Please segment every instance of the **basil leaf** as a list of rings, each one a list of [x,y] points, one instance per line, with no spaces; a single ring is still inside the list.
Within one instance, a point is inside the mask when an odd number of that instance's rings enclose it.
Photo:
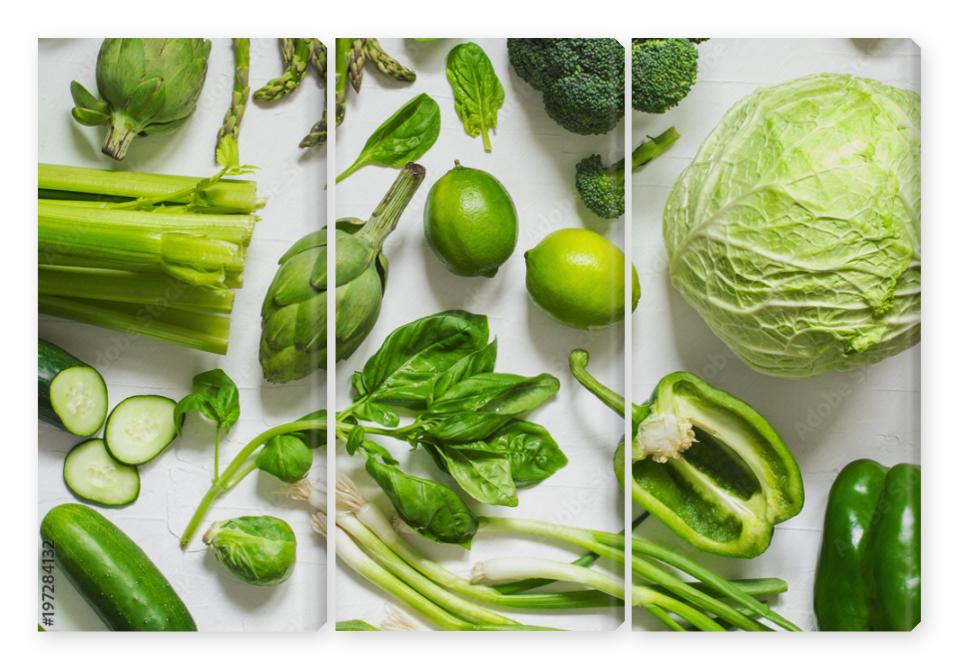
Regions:
[[[359,425],[355,425],[352,429],[349,435],[345,445],[346,452],[350,455],[354,455],[364,442],[365,432],[363,427]]]
[[[378,351],[366,362],[362,371],[355,373],[352,382],[359,399],[391,405],[423,410],[437,379],[464,357],[481,349],[487,345],[489,330],[486,316],[460,311],[447,311],[419,319],[396,329],[387,337]]]
[[[239,395],[236,385],[222,369],[215,369],[195,375],[192,384],[193,391],[178,402],[173,412],[178,433],[182,428],[187,413],[194,410],[218,425],[218,431],[228,432],[240,417]]]
[[[371,401],[359,406],[352,412],[357,418],[377,423],[383,426],[394,427],[398,425],[399,421],[399,416],[394,412],[385,406]]]
[[[497,343],[495,339],[485,347],[460,359],[445,372],[437,377],[428,400],[428,406],[434,403],[436,398],[444,395],[454,384],[474,375],[493,371],[496,360],[497,350]]]
[[[485,441],[487,450],[506,456],[510,462],[511,472],[515,485],[519,487],[528,487],[543,481],[567,464],[568,459],[545,427],[535,423],[521,420],[513,420]]]
[[[508,458],[489,451],[483,442],[460,445],[424,445],[464,491],[479,502],[496,505],[515,507],[518,503],[515,484],[512,477],[511,464]]]
[[[368,165],[399,168],[410,162],[417,160],[435,143],[440,131],[440,109],[436,102],[426,93],[422,93],[406,103],[378,127],[369,138],[355,161],[335,179],[337,184],[361,167]]]
[[[398,463],[391,453],[377,443],[367,439],[363,426],[356,425],[351,431],[346,442],[345,449],[349,455],[355,455],[359,450],[363,450],[367,455],[379,457],[384,463],[394,464]]]
[[[395,466],[379,462],[371,456],[366,459],[366,470],[382,489],[390,500],[401,519],[421,535],[438,542],[457,544],[469,548],[471,540],[478,528],[478,520],[453,490],[437,482],[408,475]]]
[[[326,426],[322,428],[305,430],[289,433],[299,438],[311,449],[326,445]],[[303,421],[318,420],[326,422],[327,416],[327,409],[322,409],[306,414],[297,421]]]
[[[309,471],[313,461],[313,451],[300,439],[292,434],[284,434],[272,437],[258,454],[255,463],[257,468],[274,476],[287,483],[294,483],[304,478]]]
[[[447,78],[453,90],[455,110],[467,133],[472,137],[481,135],[485,152],[491,152],[489,130],[496,129],[497,113],[504,101],[504,90],[487,55],[480,46],[472,42],[467,42],[456,46],[449,52],[446,67]]]
[[[448,442],[465,442],[484,439],[516,417],[532,411],[552,397],[559,389],[558,378],[546,373],[532,377],[498,373],[482,373],[466,379],[454,385],[443,396],[439,397],[421,417],[426,425],[423,432],[431,438]]]

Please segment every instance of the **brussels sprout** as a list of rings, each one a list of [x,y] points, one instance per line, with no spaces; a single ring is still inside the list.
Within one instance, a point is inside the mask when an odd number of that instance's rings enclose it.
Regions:
[[[270,439],[258,455],[256,461],[256,467],[261,470],[270,474],[287,483],[294,483],[304,478],[312,465],[313,453],[300,438],[292,434],[283,434]]]
[[[233,519],[213,523],[203,538],[204,543],[213,549],[218,560],[229,572],[242,581],[257,586],[272,586],[284,582],[292,573],[296,557],[296,538],[290,526],[284,520],[270,516],[244,516]]]

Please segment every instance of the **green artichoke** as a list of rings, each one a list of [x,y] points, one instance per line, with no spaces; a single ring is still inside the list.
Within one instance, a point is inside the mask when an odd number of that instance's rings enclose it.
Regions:
[[[280,383],[301,379],[315,369],[326,367],[326,349],[327,233],[325,228],[302,237],[279,260],[279,268],[266,294],[262,308],[262,335],[260,345],[260,361],[265,381]],[[379,314],[387,278],[387,260],[382,251],[383,242],[395,228],[402,214],[425,177],[424,167],[410,162],[403,169],[367,222],[354,218],[339,219],[336,225],[336,356],[339,361],[350,356],[371,331]]]
[[[194,111],[205,79],[211,43],[205,39],[138,39],[108,38],[103,41],[97,59],[96,78],[100,99],[77,82],[72,80],[70,88],[75,105],[71,113],[78,123],[89,126],[108,125],[108,130],[102,149],[103,153],[118,160],[124,158],[131,142],[138,135],[158,135],[170,132],[181,126]]]

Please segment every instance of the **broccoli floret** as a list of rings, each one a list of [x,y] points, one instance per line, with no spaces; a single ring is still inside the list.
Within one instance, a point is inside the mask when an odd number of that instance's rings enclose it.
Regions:
[[[575,186],[584,204],[597,215],[606,219],[614,219],[623,216],[625,180],[623,159],[608,167],[604,166],[600,155],[595,154],[581,160],[576,166]],[[664,152],[680,138],[675,128],[671,127],[667,131],[640,144],[632,153],[632,173]]]
[[[509,38],[507,42],[508,56],[510,62],[518,76],[537,90],[542,91],[546,83],[545,78],[548,72],[548,53],[543,42],[552,42],[556,40],[529,38]]]
[[[606,219],[615,219],[624,214],[624,174],[623,169],[624,161],[621,160],[609,167],[605,166],[600,155],[594,154],[578,162],[576,166],[575,183],[576,188],[585,206],[599,216]]]
[[[686,38],[672,38],[668,39],[632,39],[632,105],[635,110],[650,113],[662,113],[675,106],[688,94],[696,81],[698,65],[698,52],[694,42]]]
[[[545,89],[543,99],[545,110],[551,118],[565,129],[583,135],[608,133],[623,116],[623,85],[619,86],[615,83],[592,74],[579,72],[554,81]]]
[[[536,89],[543,92],[543,101],[548,115],[564,128],[579,134],[602,134],[611,130],[623,115],[623,49],[617,41],[612,39],[567,38],[555,39],[512,39],[508,39],[508,57],[516,73]]]

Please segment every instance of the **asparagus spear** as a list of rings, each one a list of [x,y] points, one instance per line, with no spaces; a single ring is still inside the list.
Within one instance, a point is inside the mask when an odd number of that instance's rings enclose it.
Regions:
[[[348,74],[348,65],[351,53],[352,45],[352,40],[349,38],[337,38],[335,45],[335,120],[337,127],[341,124],[345,116]]]
[[[366,56],[373,62],[380,72],[398,81],[411,82],[415,81],[416,75],[414,72],[400,63],[394,58],[385,52],[376,38],[367,38],[365,46]]]
[[[290,66],[293,60],[295,48],[293,38],[279,38],[279,44],[283,66],[285,69]]]
[[[321,84],[325,84],[326,80],[327,62],[327,50],[325,45],[317,38],[309,38],[308,41],[310,49],[310,64],[314,69]]]
[[[363,70],[367,56],[365,46],[368,38],[351,38],[350,52],[347,65],[349,81],[355,92],[359,93],[363,76]]]
[[[293,41],[293,51],[290,57],[290,61],[281,75],[269,81],[253,94],[254,99],[260,101],[275,101],[295,90],[301,83],[306,73],[310,57],[310,50],[307,40],[296,37]]]
[[[225,137],[230,136],[235,140],[239,139],[240,124],[244,114],[247,101],[250,93],[249,80],[250,54],[250,38],[234,38],[232,42],[233,46],[235,67],[231,101],[217,136],[217,147],[220,147]]]
[[[327,131],[326,127],[327,121],[327,112],[325,108],[322,119],[313,125],[307,135],[303,138],[299,144],[299,148],[309,148],[320,144],[326,141],[327,137]]]

